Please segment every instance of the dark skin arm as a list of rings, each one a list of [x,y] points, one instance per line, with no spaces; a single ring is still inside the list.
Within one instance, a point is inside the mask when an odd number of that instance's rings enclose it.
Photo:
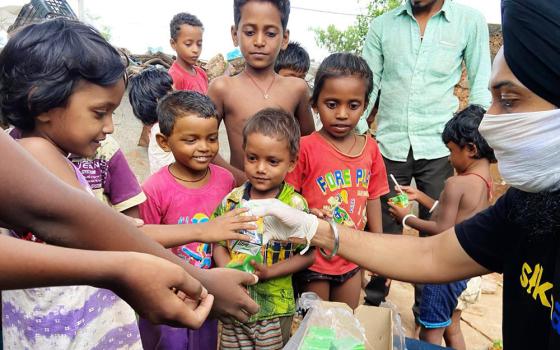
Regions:
[[[297,254],[285,260],[279,262],[270,266],[266,266],[265,264],[259,264],[253,261],[251,264],[255,269],[254,274],[258,276],[260,281],[291,275],[308,267],[313,265],[315,257],[314,251],[310,250],[304,255]]]
[[[199,328],[205,320],[212,306],[213,297],[204,290],[201,296],[201,303],[192,303],[190,308],[173,292],[172,288],[185,292],[193,288],[193,282],[198,283],[180,267],[167,261],[150,255],[130,252],[109,252],[71,249],[29,242],[5,236],[0,236],[0,290],[71,285],[91,285],[97,287],[110,289],[126,301],[142,316],[154,323],[164,323],[178,327]],[[142,274],[134,273],[141,269]],[[71,197],[66,199],[72,201]]]
[[[402,235],[391,235],[376,233],[368,233],[352,229],[342,225],[338,225],[340,244],[338,254],[364,268],[390,278],[413,283],[444,283],[486,274],[490,272],[468,256],[461,246],[452,227],[442,233],[429,237],[417,237]],[[312,241],[315,246],[327,249],[332,249],[334,245],[333,235],[329,225],[326,221],[320,220],[318,230]]]
[[[199,327],[207,316],[212,300],[198,282],[177,265],[149,255],[127,252],[103,252],[68,249],[27,242],[0,235],[0,289],[76,284],[88,284],[111,289],[124,299],[143,316],[154,322],[193,327]],[[0,162],[6,165],[0,173],[0,219],[2,226],[24,232],[32,231],[42,238],[81,248],[92,248],[95,244],[82,244],[80,237],[108,236],[137,231],[123,217],[82,191],[73,188],[65,184],[50,173],[6,134],[0,132]],[[186,305],[172,292],[171,287],[183,292],[195,300],[203,300],[200,305],[192,304]],[[138,275],[130,271],[142,270],[144,274]],[[100,220],[89,220],[94,216]]]
[[[306,81],[301,81],[298,87],[298,93],[300,97],[296,110],[294,114],[299,123],[302,136],[308,135],[315,131],[315,126],[312,112],[310,104],[310,97],[308,87]]]
[[[420,231],[433,235],[437,234],[453,226],[456,220],[463,192],[456,183],[455,179],[452,178],[446,181],[444,189],[441,194],[438,206],[439,207],[435,221],[425,220],[414,217],[409,217],[406,221],[407,225]],[[395,217],[395,220],[402,221],[405,215],[409,214],[411,207],[405,208],[398,207],[389,202],[391,214]]]
[[[44,221],[34,221],[41,225],[29,228],[42,239],[57,245],[73,247],[82,249],[126,251],[134,251],[146,253],[160,257],[179,265],[191,275],[202,283],[215,298],[213,311],[217,317],[232,316],[242,321],[249,319],[247,314],[252,314],[258,311],[258,305],[246,295],[242,284],[251,284],[256,281],[252,275],[235,271],[217,269],[209,270],[203,270],[186,263],[153,240],[128,223],[123,217],[116,220],[114,211],[105,205],[96,202],[92,204],[91,198],[86,194],[79,191],[88,200],[82,203],[75,202],[69,203],[63,195],[55,198],[49,198],[51,190],[44,189],[31,198],[23,197],[16,193],[12,193],[11,197],[20,199],[22,203],[29,202],[37,202],[36,197],[42,196],[48,201],[47,205],[35,209],[42,213]],[[50,143],[44,139],[38,138],[24,138],[19,142],[37,160],[55,177],[74,187],[80,187],[73,170],[58,150]],[[60,222],[68,223],[69,217],[75,220],[74,225],[84,225],[79,235],[69,228],[57,230],[53,225]],[[23,174],[14,175],[29,179],[35,176],[31,171]],[[99,223],[110,222],[114,224],[105,229],[100,229]],[[58,213],[65,213],[70,216],[54,215],[50,208],[56,208]],[[84,212],[85,207],[93,207],[91,211]],[[13,213],[13,209],[7,208],[9,212]],[[202,289],[199,285],[199,294]]]

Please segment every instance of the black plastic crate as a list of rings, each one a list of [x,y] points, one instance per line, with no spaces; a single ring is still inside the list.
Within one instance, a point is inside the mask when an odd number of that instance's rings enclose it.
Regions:
[[[65,0],[31,0],[30,3],[23,6],[14,23],[8,28],[8,32],[12,31],[28,24],[39,22],[45,19],[59,17],[63,17],[73,19],[77,19],[76,15]]]

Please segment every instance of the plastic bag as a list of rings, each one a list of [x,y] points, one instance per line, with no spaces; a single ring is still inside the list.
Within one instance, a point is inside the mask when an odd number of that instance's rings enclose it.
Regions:
[[[406,350],[405,337],[406,333],[402,323],[398,309],[395,305],[390,302],[381,302],[380,307],[388,308],[392,310],[393,330],[393,350]]]
[[[322,349],[337,350],[341,349],[348,350],[364,350],[371,347],[367,341],[364,328],[349,309],[335,305],[326,307],[315,293],[303,293],[298,303],[298,308],[302,310],[306,308],[309,309],[299,328],[284,348],[284,350],[317,350]]]

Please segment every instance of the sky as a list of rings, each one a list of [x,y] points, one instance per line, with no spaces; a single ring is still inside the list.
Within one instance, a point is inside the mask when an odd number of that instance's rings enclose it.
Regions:
[[[202,59],[208,59],[219,53],[225,54],[233,48],[229,29],[233,23],[232,0],[158,0],[83,0],[86,12],[90,17],[97,18],[93,24],[99,28],[103,26],[110,28],[112,44],[119,47],[125,47],[134,53],[145,53],[148,48],[159,48],[168,53],[174,53],[169,45],[169,21],[177,12],[189,12],[195,15],[201,20],[205,27]],[[329,53],[318,47],[314,39],[313,27],[325,28],[331,23],[342,30],[354,22],[356,14],[364,13],[367,6],[367,0],[291,0],[291,12],[288,27],[290,31],[290,39],[300,42],[308,51],[312,59],[321,60]],[[500,23],[500,0],[454,0],[475,8],[482,12],[489,23]],[[0,0],[0,6],[25,4],[29,1],[11,0]],[[77,13],[77,0],[67,0],[73,8]]]

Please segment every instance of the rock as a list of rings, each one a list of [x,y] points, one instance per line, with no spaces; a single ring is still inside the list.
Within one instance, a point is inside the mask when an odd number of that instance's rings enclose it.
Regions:
[[[209,60],[208,61],[203,68],[205,69],[208,76],[208,80],[210,81],[217,77],[223,75],[226,69],[227,64],[222,54],[217,54],[217,55],[213,57]]]

